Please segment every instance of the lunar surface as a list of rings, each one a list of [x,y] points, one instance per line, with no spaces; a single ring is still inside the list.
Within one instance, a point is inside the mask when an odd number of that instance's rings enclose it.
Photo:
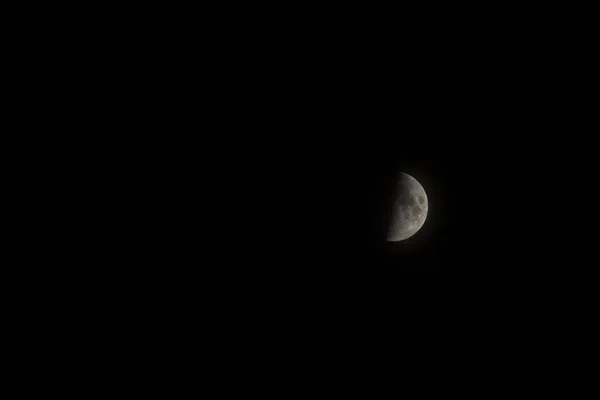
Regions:
[[[428,212],[428,201],[426,193],[420,183],[413,177],[405,173],[401,173],[397,184],[391,224],[388,233],[387,240],[391,242],[401,241],[410,238],[421,229],[426,219]]]

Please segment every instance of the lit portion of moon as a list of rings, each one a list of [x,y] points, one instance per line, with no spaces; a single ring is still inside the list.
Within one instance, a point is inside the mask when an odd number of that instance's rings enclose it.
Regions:
[[[387,241],[394,242],[405,240],[416,234],[422,227],[427,217],[428,211],[428,199],[424,189],[420,183],[413,177],[405,173],[401,173],[396,187],[395,198],[390,228],[388,232]]]

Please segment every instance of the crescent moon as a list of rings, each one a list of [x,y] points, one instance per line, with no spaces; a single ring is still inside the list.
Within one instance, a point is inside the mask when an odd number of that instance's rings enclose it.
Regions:
[[[391,224],[388,232],[387,241],[394,242],[405,240],[416,234],[421,228],[425,222],[428,212],[428,199],[425,191],[421,184],[413,177],[405,173],[401,173],[396,188],[395,198]]]

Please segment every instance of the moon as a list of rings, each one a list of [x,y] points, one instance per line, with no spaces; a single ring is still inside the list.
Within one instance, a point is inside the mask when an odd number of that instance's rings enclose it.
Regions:
[[[392,219],[388,233],[387,242],[395,242],[405,240],[416,234],[422,227],[427,217],[428,211],[428,199],[425,191],[421,184],[413,177],[407,174],[402,172],[399,176],[396,186],[394,205],[392,215]]]

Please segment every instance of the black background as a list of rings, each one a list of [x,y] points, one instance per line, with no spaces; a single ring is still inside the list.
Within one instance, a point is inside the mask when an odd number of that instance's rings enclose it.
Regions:
[[[35,310],[48,311],[48,323],[33,332],[55,332],[84,355],[90,348],[102,354],[112,369],[126,368],[125,378],[145,368],[198,378],[196,365],[205,364],[212,375],[226,380],[222,388],[281,383],[293,389],[316,377],[347,389],[348,376],[375,376],[375,382],[424,379],[423,389],[499,379],[488,388],[506,387],[504,380],[532,380],[533,372],[587,364],[559,359],[590,352],[580,344],[589,335],[596,311],[595,174],[597,159],[593,125],[584,117],[594,110],[591,56],[583,23],[568,32],[577,37],[569,40],[560,21],[518,9],[516,18],[491,20],[500,11],[428,9],[420,12],[353,9],[284,11],[250,5],[245,9],[227,4],[222,12],[175,10],[174,14],[150,5],[132,10],[106,10],[111,16],[94,27],[86,15],[73,18],[80,27],[59,24],[58,35],[34,34],[35,47],[19,46],[34,59],[18,58],[26,75],[20,96],[39,106],[22,117],[22,130],[43,133],[43,138],[25,136],[26,148],[43,154],[41,165],[32,163],[34,180],[19,179],[24,189],[35,188],[23,203],[33,223],[21,225],[43,244],[26,244],[21,255],[42,257],[24,269],[27,287],[36,291]],[[399,243],[386,243],[397,176],[402,170],[422,183],[429,197],[429,216],[416,236]],[[539,27],[530,21],[547,22],[553,29]],[[32,156],[10,168],[15,171]],[[71,327],[66,334],[61,318]]]
[[[421,297],[442,304],[461,298],[474,307],[502,303],[515,305],[536,291],[548,291],[576,278],[570,265],[577,253],[573,233],[583,221],[572,210],[571,187],[584,187],[582,173],[591,161],[578,116],[587,107],[572,90],[581,84],[558,49],[559,40],[538,41],[479,24],[457,27],[449,22],[431,30],[417,24],[340,28],[323,23],[307,28],[287,20],[274,20],[267,24],[241,23],[203,27],[198,52],[190,52],[189,41],[169,42],[163,74],[149,107],[141,112],[154,131],[175,132],[167,141],[159,135],[153,145],[161,151],[143,153],[160,185],[150,183],[167,212],[163,223],[176,225],[164,256],[202,267],[181,270],[181,276],[213,277],[216,285],[249,300],[263,295],[275,306],[288,304],[284,299],[316,307],[334,297],[353,303],[371,299],[382,308],[399,305],[383,298],[422,291]],[[429,216],[421,231],[408,241],[392,244],[384,242],[389,220],[394,178],[400,170],[409,173],[424,185],[430,199]]]
[[[131,300],[123,318],[158,320],[179,332],[211,334],[237,356],[248,353],[247,361],[263,357],[262,349],[279,350],[345,360],[371,352],[408,352],[416,342],[427,342],[429,350],[460,353],[460,343],[486,341],[500,352],[509,350],[511,337],[541,343],[536,326],[549,326],[557,314],[582,314],[591,291],[586,286],[591,269],[580,248],[586,246],[585,224],[590,204],[585,188],[594,159],[579,114],[590,107],[571,89],[582,87],[557,51],[560,41],[543,42],[508,36],[505,30],[454,24],[364,24],[348,19],[344,29],[326,19],[315,25],[279,18],[265,23],[229,13],[215,24],[178,24],[167,41],[161,32],[144,44],[126,44],[123,58],[132,57],[114,80],[103,72],[104,112],[116,110],[126,119],[111,124],[118,160],[101,196],[107,200],[99,210],[108,228],[100,243],[128,255],[108,256],[110,286]],[[395,179],[402,170],[422,183],[429,197],[429,215],[423,227],[414,237],[400,243],[386,243]]]

